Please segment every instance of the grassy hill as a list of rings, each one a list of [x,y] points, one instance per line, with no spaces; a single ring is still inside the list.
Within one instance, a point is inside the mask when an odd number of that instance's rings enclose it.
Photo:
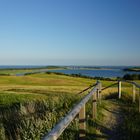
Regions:
[[[30,139],[39,140],[43,135],[45,133],[49,132],[52,128],[80,99],[91,90],[87,91],[80,95],[78,93],[92,84],[96,83],[96,80],[92,79],[76,77],[61,75],[50,73],[44,74],[37,74],[22,76],[0,76],[0,140],[7,140],[11,139],[18,140],[23,140]],[[109,121],[104,119],[108,116],[113,116],[113,114],[109,114],[107,111],[104,115],[104,108],[108,107],[108,106],[112,108],[112,111],[116,107],[112,103],[112,93],[117,94],[117,85],[111,88],[103,91],[103,100],[102,105],[98,105],[98,119],[93,121],[88,118],[87,139],[97,139],[100,137],[104,137],[104,139],[109,139],[110,133],[104,133],[101,128],[94,124],[101,124],[98,122],[106,122],[103,127],[107,127]],[[76,118],[73,122],[64,132],[60,139],[68,140],[72,140],[76,138],[78,134],[78,119]],[[123,84],[123,92],[124,100],[119,100],[123,103],[127,103],[131,102],[131,98],[132,88],[129,84]],[[91,116],[91,108],[92,100],[87,105],[87,116]],[[106,81],[102,81],[104,87],[108,86],[116,82],[114,81]],[[128,119],[127,117],[123,128],[129,128],[128,121],[132,119],[130,114]],[[137,128],[136,122],[132,123],[132,128],[136,129],[134,130],[140,132]],[[118,100],[115,99],[115,102],[118,102]],[[128,103],[124,105],[129,106]],[[111,127],[106,130],[112,129]],[[130,131],[130,129],[126,129],[129,131]],[[136,121],[139,122],[139,120]]]

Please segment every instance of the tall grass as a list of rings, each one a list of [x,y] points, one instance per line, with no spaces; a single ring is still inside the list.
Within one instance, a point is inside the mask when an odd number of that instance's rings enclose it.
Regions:
[[[0,111],[0,135],[1,133],[0,139],[3,140],[39,140],[46,133],[50,131],[53,127],[61,118],[65,116],[65,115],[71,108],[80,98],[73,95],[68,94],[64,93],[66,94],[57,94],[53,96],[49,96],[47,100],[41,101],[36,101],[20,103],[15,103],[11,105],[7,106],[1,106]],[[77,123],[72,123],[64,133],[61,137],[61,139],[69,140],[70,139],[74,139],[74,138],[77,134],[77,130],[78,128]],[[77,118],[75,121],[78,122]],[[65,132],[69,131],[69,133]]]
[[[0,84],[1,88],[0,95],[0,140],[37,140],[41,139],[44,134],[49,132],[58,121],[65,116],[65,115],[72,107],[76,103],[81,99],[81,96],[77,96],[73,93],[78,93],[86,87],[96,82],[94,79],[88,79],[77,77],[72,77],[63,75],[49,74],[35,74],[35,75],[19,77],[13,76],[0,76],[1,79]],[[124,122],[120,129],[124,134],[125,136],[128,135],[128,137],[136,139],[140,134],[139,123],[139,115],[135,110],[135,106],[137,110],[137,103],[136,105],[129,108],[128,107],[132,101],[132,96],[127,96],[124,91],[122,94],[123,98],[117,102],[122,103],[127,108],[124,108],[124,118],[125,116]],[[77,138],[78,132],[78,119],[76,118],[64,132],[60,138],[62,140],[73,140]],[[86,106],[87,119],[88,125],[86,126],[91,126],[88,131],[88,133],[93,134],[100,133],[96,128],[96,119],[95,121],[88,119],[92,117],[91,111],[92,107],[92,100]],[[118,92],[116,86],[106,91],[106,93],[111,95],[113,91],[114,92]],[[116,81],[103,81],[103,86],[108,86]],[[131,92],[132,88],[128,85],[125,84],[123,90]],[[97,113],[101,120],[102,115],[101,113]],[[93,136],[87,135],[89,139],[93,139]],[[98,106],[99,110],[104,107],[102,106]],[[127,139],[127,137],[123,137]]]
[[[120,127],[120,132],[122,133],[121,140],[139,140],[140,136],[140,113],[138,111],[138,96],[136,102],[134,103],[132,103],[132,95],[125,93],[122,98],[119,102],[122,103],[123,107],[122,106],[123,118],[124,118],[123,121],[122,125]]]

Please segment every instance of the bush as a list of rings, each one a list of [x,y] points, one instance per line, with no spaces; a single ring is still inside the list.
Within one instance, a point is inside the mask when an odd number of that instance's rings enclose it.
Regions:
[[[123,79],[126,80],[140,80],[140,74],[127,74],[123,76]]]

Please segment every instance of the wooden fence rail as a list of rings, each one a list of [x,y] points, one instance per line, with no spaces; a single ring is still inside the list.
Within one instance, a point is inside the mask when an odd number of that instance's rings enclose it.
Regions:
[[[120,83],[124,82],[127,83],[132,84],[132,102],[134,103],[136,100],[136,88],[138,88],[139,90],[139,112],[140,114],[140,85],[135,82],[122,80],[120,81],[118,81],[118,95],[120,100],[121,96],[121,92],[122,84]]]
[[[45,135],[44,136],[42,140],[57,140],[62,133],[75,118],[79,113],[79,140],[83,140],[84,137],[85,139],[86,133],[86,115],[85,106],[86,104],[92,96],[92,118],[95,119],[96,119],[97,115],[97,99],[101,104],[101,98],[102,96],[101,91],[109,88],[117,84],[118,84],[118,96],[120,100],[121,98],[122,82],[126,82],[132,84],[133,86],[133,96],[132,102],[135,102],[136,98],[136,87],[139,88],[139,113],[140,111],[140,85],[137,84],[137,83],[129,81],[125,81],[121,80],[123,81],[118,81],[118,83],[115,83],[109,86],[102,89],[102,86],[100,82],[98,82],[94,85],[93,85],[94,87],[89,94],[88,94],[76,105],[75,106],[59,123],[47,134]],[[87,90],[91,88],[91,86],[81,92],[80,91],[80,95],[82,92]]]
[[[91,91],[91,92],[84,97],[68,114],[51,130],[48,134],[44,136],[42,140],[57,140],[57,139],[67,127],[74,119],[79,113],[79,139],[83,139],[83,137],[85,137],[86,124],[85,107],[86,103],[88,102],[91,97],[93,97],[93,104],[92,102],[93,108],[92,112],[94,120],[96,118],[96,114],[97,108],[96,106],[97,102],[96,104],[97,99],[97,95],[101,89],[100,90],[101,86],[101,83],[99,82],[97,82],[95,86]]]

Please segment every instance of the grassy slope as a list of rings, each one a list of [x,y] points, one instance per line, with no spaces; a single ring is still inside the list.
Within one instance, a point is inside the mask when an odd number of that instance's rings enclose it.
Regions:
[[[24,69],[14,70],[15,69],[11,70],[6,69],[8,70],[6,70],[0,69],[0,74],[8,74],[13,75],[19,73],[23,73],[37,71],[33,69],[28,69],[22,70]]]
[[[18,76],[20,77],[14,76],[0,76],[0,104],[4,106],[5,105],[20,102],[22,102],[34,100],[39,100],[48,99],[51,97],[47,95],[49,95],[62,94],[60,93],[69,94],[76,94],[85,88],[94,83],[96,83],[96,81],[94,80],[82,78],[77,78],[68,76],[52,74],[33,74],[35,75],[23,76]],[[123,95],[125,94],[126,96],[125,92],[129,93],[130,95],[132,92],[132,86],[130,86],[130,84],[123,83],[122,85]],[[111,95],[113,91],[114,93],[117,92],[117,86],[112,88],[111,88],[104,91],[103,94],[110,95]],[[111,81],[102,81],[103,85],[103,87],[105,87],[113,83],[115,83]],[[89,132],[92,133],[94,132],[95,134],[95,128],[91,127]],[[96,133],[100,133],[99,130],[96,130]],[[89,112],[91,111],[86,110]],[[140,83],[139,81],[136,82],[138,82]]]
[[[75,78],[67,76],[51,74],[33,74],[35,75],[25,76],[18,76],[20,77],[14,76],[0,76],[0,85],[27,85],[36,86],[34,85],[41,86],[60,86],[58,85],[63,86],[77,86],[82,85],[87,86],[87,85],[92,83],[92,80],[85,79],[81,78]]]
[[[7,135],[9,138],[11,134],[14,139],[18,139],[19,138],[15,138],[14,133],[12,130],[16,131],[16,125],[20,126],[20,133],[23,140],[24,139],[29,139],[33,138],[38,140],[42,134],[43,133],[49,131],[56,122],[57,121],[62,117],[63,117],[65,113],[69,111],[72,106],[72,104],[76,102],[77,99],[74,99],[72,95],[76,94],[80,91],[92,84],[96,82],[95,80],[86,79],[82,78],[76,78],[67,76],[52,74],[33,74],[35,75],[23,76],[0,76],[0,105],[2,113],[1,115],[5,113],[4,117],[2,117],[7,119],[3,120],[0,116],[0,119],[2,119],[0,123],[0,135],[3,134],[2,138],[0,137],[3,140],[5,136],[5,132],[10,134]],[[38,107],[33,109],[37,110],[37,113],[30,114],[30,116],[29,116],[25,114],[20,116],[21,120],[20,121],[14,120],[10,121],[10,125],[8,121],[12,118],[8,116],[10,116],[14,115],[14,113],[10,113],[10,108],[15,107],[16,107],[14,103],[20,103],[23,102],[22,106],[21,106],[20,110],[22,113],[22,109],[23,107],[23,112],[27,112],[28,109],[24,109],[24,102],[26,104],[25,105],[31,103],[31,110],[34,105],[34,104]],[[30,101],[35,100],[45,100],[44,99],[48,101],[44,104],[36,102],[33,103]],[[40,108],[42,109],[45,114],[46,111],[46,115],[41,115],[37,117],[36,117],[40,112]],[[45,108],[45,110],[43,110],[43,108],[45,105],[47,109],[49,109],[47,113]],[[67,95],[69,94],[71,96],[63,96],[64,94]],[[15,119],[19,119],[19,117],[15,117]],[[23,133],[25,138],[22,137]],[[8,113],[6,113],[6,110],[8,110]],[[32,130],[33,128],[33,134],[32,132],[31,128]],[[50,110],[54,110],[53,112]],[[39,117],[43,117],[43,119],[41,118]],[[36,136],[34,135],[39,134]],[[57,106],[54,105],[57,104]],[[6,106],[8,105],[9,107]],[[14,111],[17,112],[19,111]],[[37,127],[42,127],[40,128]]]
[[[140,134],[140,126],[139,128],[140,122],[140,113],[138,113],[138,95],[139,91],[140,90],[136,89],[136,103],[132,103],[132,86],[129,84],[123,83],[122,86],[122,97],[119,101],[118,96],[117,87],[110,88],[102,92],[103,96],[101,105],[98,104],[98,116],[96,120],[94,120],[90,119],[88,125],[88,133],[87,131],[88,139],[90,140],[92,139],[97,140],[101,139],[106,140],[111,140],[109,139],[116,140],[116,139],[123,140],[133,140],[131,139],[139,140]],[[92,115],[88,110],[87,114],[90,114],[91,117]]]
[[[39,99],[46,98],[46,96],[45,95],[49,93],[53,94],[54,93],[68,93],[72,94],[72,93],[76,94],[92,84],[96,83],[96,81],[94,80],[83,78],[72,77],[63,75],[49,74],[33,74],[35,75],[21,76],[0,76],[0,104],[4,104],[23,101],[26,100]],[[123,89],[129,92],[131,92],[131,88],[133,88],[128,84],[124,84],[121,86],[125,87]],[[103,85],[103,87],[105,87],[113,83],[115,83],[111,81],[102,81]],[[117,92],[117,88],[114,87],[107,90],[105,91],[108,93],[110,93],[114,91]]]
[[[86,79],[82,78],[75,78],[67,76],[51,74],[33,74],[35,75],[25,76],[18,76],[20,77],[14,76],[0,76],[0,104],[8,104],[10,103],[23,101],[28,99],[29,100],[39,99],[39,100],[46,97],[45,94],[52,93],[50,94],[57,93],[75,93],[75,94],[92,84],[96,82],[93,80]]]

